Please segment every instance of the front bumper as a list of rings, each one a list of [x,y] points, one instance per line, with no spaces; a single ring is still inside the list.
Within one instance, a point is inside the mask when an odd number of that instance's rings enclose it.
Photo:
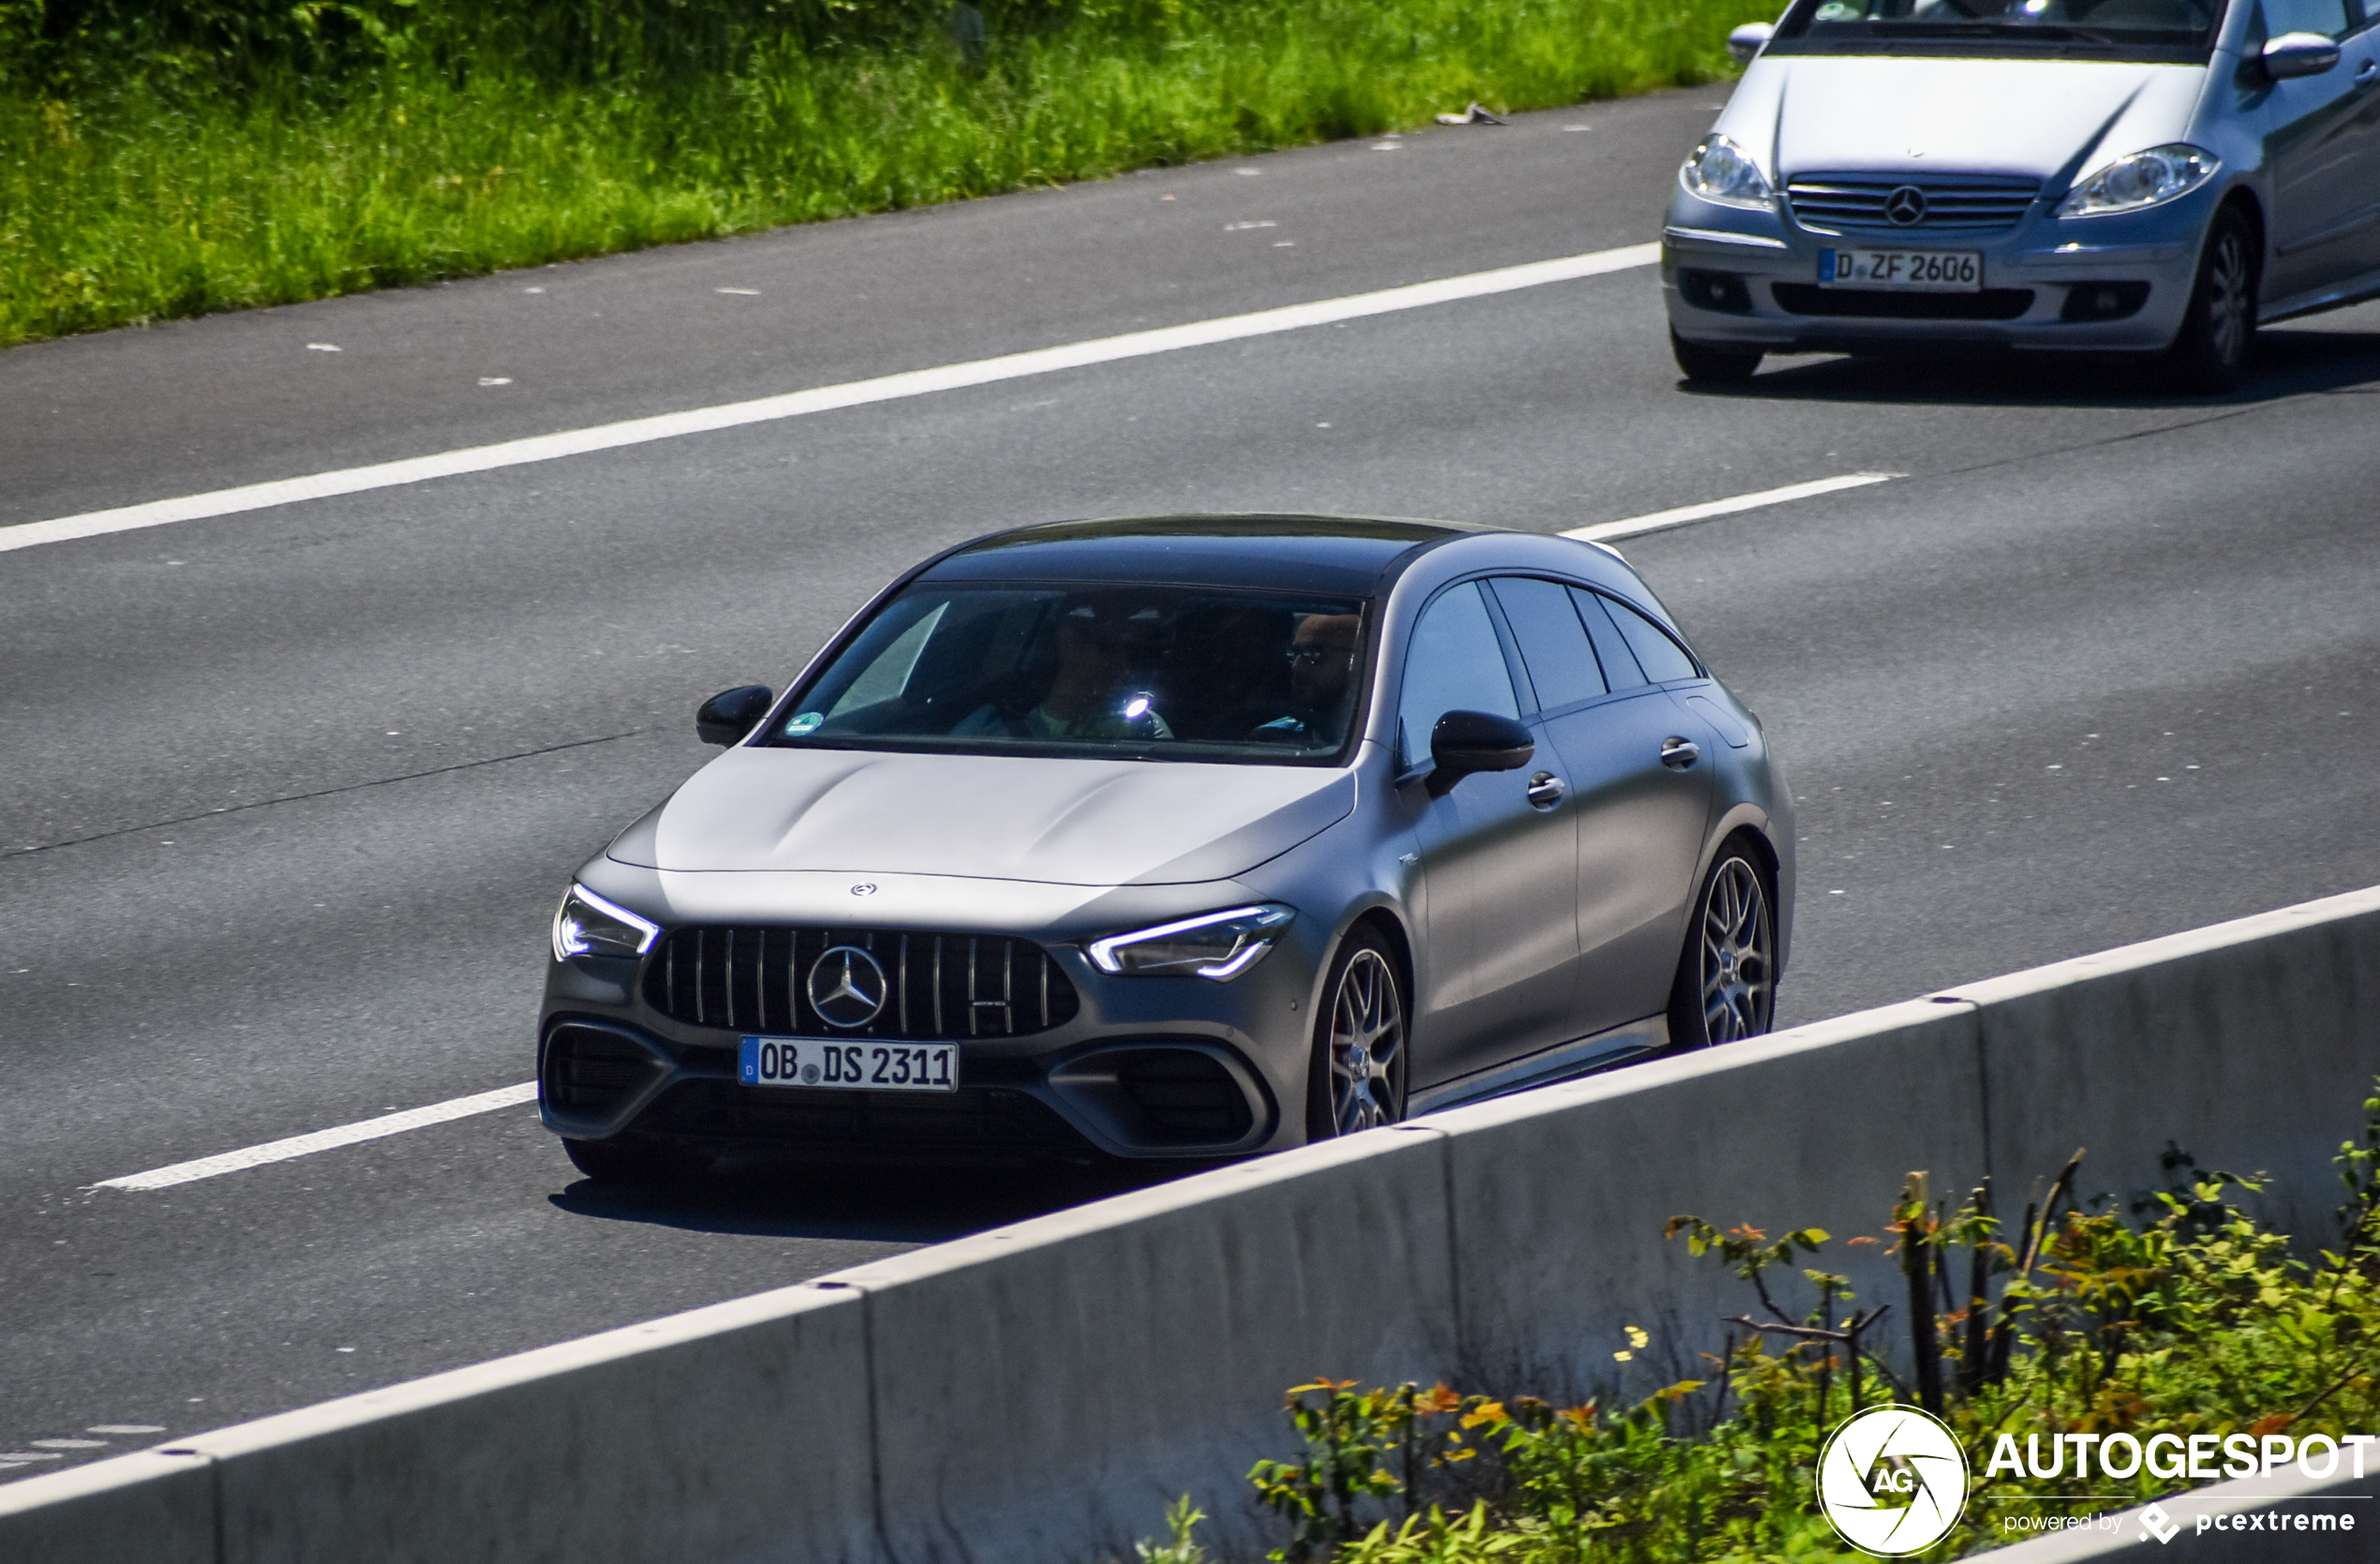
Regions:
[[[1230,980],[1110,976],[1093,966],[1077,942],[1047,928],[980,930],[982,935],[1030,940],[1046,951],[1076,999],[1072,1013],[1025,1035],[955,1037],[960,1058],[957,1091],[934,1093],[746,1086],[736,1078],[742,1035],[821,1035],[817,1028],[738,1016],[741,1024],[696,1024],[672,1012],[670,982],[654,972],[665,945],[640,960],[589,956],[550,961],[539,1036],[540,1110],[546,1128],[570,1139],[664,1143],[711,1154],[860,1162],[984,1164],[1126,1158],[1208,1158],[1244,1155],[1302,1140],[1308,1028],[1323,952],[1302,916],[1265,957]]]
[[[1822,232],[1803,227],[1789,215],[1719,207],[1680,192],[1663,233],[1661,276],[1670,323],[1680,337],[1701,344],[1774,351],[1886,351],[1951,346],[2046,350],[2144,351],[2166,348],[2179,334],[2194,283],[2200,241],[2214,206],[2214,193],[2203,190],[2168,205],[2134,214],[2060,221],[2035,209],[2006,231],[1979,235],[1927,231]],[[1983,290],[1958,293],[1850,290],[1819,286],[1821,252],[1826,248],[1927,249],[1981,253]]]

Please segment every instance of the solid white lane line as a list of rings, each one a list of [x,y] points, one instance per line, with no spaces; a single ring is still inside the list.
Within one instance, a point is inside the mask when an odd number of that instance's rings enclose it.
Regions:
[[[92,1187],[131,1190],[157,1189],[334,1149],[528,1102],[537,1098],[536,1082],[530,1081],[151,1170],[100,1182]]]
[[[1584,541],[1600,542],[1659,530],[1713,517],[1888,481],[1904,475],[1885,472],[1852,473],[1569,529],[1560,535]]]
[[[520,465],[1232,341],[1568,281],[1652,264],[1659,259],[1659,245],[1651,243],[1471,274],[1430,282],[1092,340],[744,401],[74,515],[0,528],[0,551],[204,518]]]

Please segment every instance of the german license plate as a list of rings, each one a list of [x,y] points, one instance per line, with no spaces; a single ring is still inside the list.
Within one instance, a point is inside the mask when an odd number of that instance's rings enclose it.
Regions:
[[[1820,251],[1818,281],[1822,286],[1884,290],[1948,291],[1977,291],[1984,286],[1981,252],[1951,252],[1932,250],[1858,250],[1828,248]]]
[[[747,1085],[881,1091],[951,1092],[958,1088],[958,1046],[947,1043],[913,1043],[754,1036],[740,1038],[740,1080]]]

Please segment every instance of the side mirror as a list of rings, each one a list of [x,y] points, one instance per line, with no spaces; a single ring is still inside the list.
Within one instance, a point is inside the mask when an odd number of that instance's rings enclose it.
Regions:
[[[1453,710],[1442,715],[1432,734],[1432,756],[1435,767],[1425,782],[1431,797],[1443,797],[1465,776],[1477,772],[1516,769],[1527,764],[1534,754],[1535,742],[1523,723],[1510,718],[1471,710]]]
[[[1774,36],[1774,25],[1767,22],[1752,22],[1738,26],[1730,33],[1727,41],[1728,52],[1737,64],[1747,66],[1754,60]]]
[[[733,688],[713,696],[703,703],[696,715],[697,735],[704,743],[731,747],[746,737],[766,715],[776,698],[769,687],[753,685]]]
[[[2335,40],[2317,33],[2295,32],[2274,37],[2264,45],[2258,55],[2266,78],[2274,81],[2320,75],[2335,67],[2341,59],[2341,48]]]

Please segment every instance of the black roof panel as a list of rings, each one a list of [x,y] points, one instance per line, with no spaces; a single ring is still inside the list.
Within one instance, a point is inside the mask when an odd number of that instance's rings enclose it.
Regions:
[[[999,533],[964,545],[923,573],[930,580],[1139,581],[1368,593],[1391,562],[1422,546],[1484,529],[1451,523],[1295,515],[1212,515],[1145,517],[1052,523]]]

